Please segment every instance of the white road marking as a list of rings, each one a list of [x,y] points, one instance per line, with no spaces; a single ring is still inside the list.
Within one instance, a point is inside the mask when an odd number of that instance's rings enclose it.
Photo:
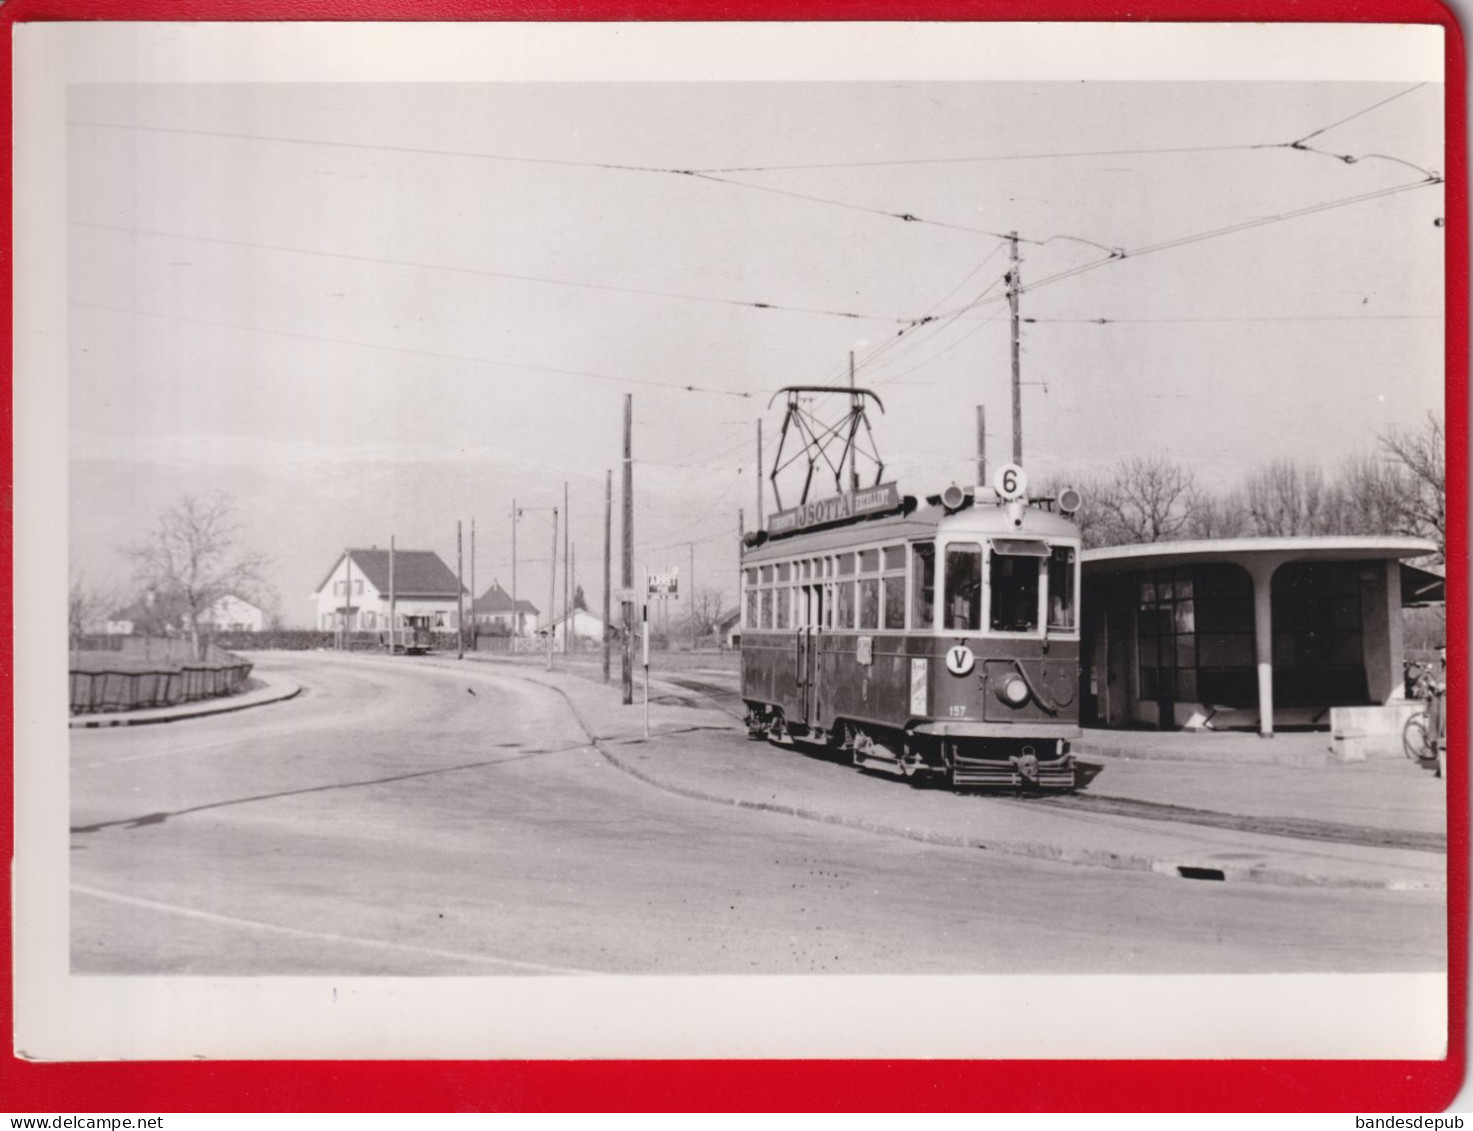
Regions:
[[[578,975],[596,975],[604,972],[501,958],[489,955],[468,953],[296,928],[220,914],[98,889],[73,883],[71,890],[76,893],[98,899],[223,925],[259,930],[319,941],[334,942],[507,967],[549,974]]]

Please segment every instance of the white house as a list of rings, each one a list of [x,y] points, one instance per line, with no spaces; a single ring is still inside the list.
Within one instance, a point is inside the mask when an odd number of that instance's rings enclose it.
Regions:
[[[515,602],[516,619],[513,628],[513,600],[497,581],[493,581],[493,585],[475,600],[473,610],[474,622],[479,625],[499,625],[518,635],[537,634],[540,626],[540,614],[537,608],[525,599],[519,597]]]
[[[601,643],[604,636],[604,622],[586,610],[576,609],[569,614],[564,614],[555,619],[551,625],[555,647],[560,650],[564,647],[564,639],[571,623],[572,640],[574,647],[583,646],[586,642]]]
[[[218,599],[199,616],[199,627],[221,632],[229,631],[238,632],[242,631],[259,632],[265,627],[265,615],[260,607],[234,594],[228,594]]]
[[[461,597],[468,613],[470,593],[458,582],[455,574],[432,550],[349,549],[341,555],[313,594],[315,626],[330,631],[347,627],[349,631],[386,632],[390,627],[391,594],[399,629],[419,627],[435,630],[456,631],[459,626],[457,606]]]

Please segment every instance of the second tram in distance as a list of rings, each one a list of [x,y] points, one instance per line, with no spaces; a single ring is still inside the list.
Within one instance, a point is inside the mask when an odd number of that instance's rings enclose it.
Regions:
[[[1078,737],[1080,532],[1069,516],[1079,505],[1078,493],[1067,490],[1056,500],[1005,499],[994,488],[958,489],[921,501],[900,495],[894,484],[884,484],[774,515],[768,529],[747,536],[742,561],[742,690],[750,735],[842,747],[860,767],[939,784],[1065,790],[1086,784],[1085,767],[1076,766],[1069,744]]]

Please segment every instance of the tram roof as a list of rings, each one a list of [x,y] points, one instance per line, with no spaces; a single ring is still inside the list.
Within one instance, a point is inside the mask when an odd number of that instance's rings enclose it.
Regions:
[[[855,521],[811,532],[802,532],[770,539],[759,546],[747,550],[742,557],[743,564],[776,561],[855,546],[934,537],[944,522],[947,535],[975,533],[979,536],[1034,537],[1078,537],[1078,530],[1071,521],[1054,512],[1036,507],[1028,507],[1023,528],[1014,528],[1006,520],[1006,513],[1001,507],[990,504],[969,506],[950,514],[942,507],[923,502],[914,511]]]

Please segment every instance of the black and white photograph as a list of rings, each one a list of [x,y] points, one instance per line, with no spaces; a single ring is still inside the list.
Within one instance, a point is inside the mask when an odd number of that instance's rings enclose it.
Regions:
[[[18,1047],[54,1059],[208,1056],[1245,1056],[1439,1059],[1448,1024],[1444,41],[1428,26],[839,25],[421,27],[33,25],[18,28],[17,214],[16,527],[17,632],[40,661],[17,670],[17,956]]]

